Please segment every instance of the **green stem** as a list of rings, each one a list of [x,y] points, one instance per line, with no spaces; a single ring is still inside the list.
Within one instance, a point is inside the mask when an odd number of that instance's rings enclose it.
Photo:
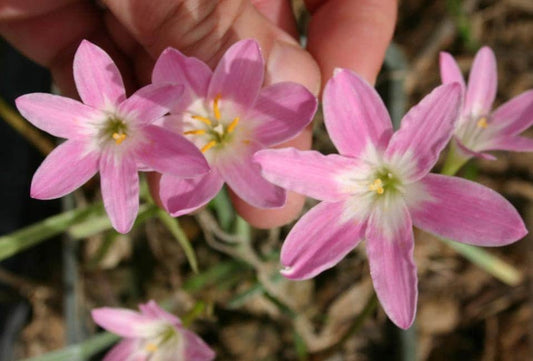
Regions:
[[[452,140],[451,144],[441,171],[441,174],[452,176],[456,174],[469,159],[468,157],[463,156],[457,148],[457,146],[453,140]]]

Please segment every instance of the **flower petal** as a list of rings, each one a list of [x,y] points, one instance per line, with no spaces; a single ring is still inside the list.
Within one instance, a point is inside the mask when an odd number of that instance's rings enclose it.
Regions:
[[[491,108],[495,98],[497,89],[497,68],[495,56],[493,52],[489,47],[485,46],[480,49],[475,56],[469,76],[465,103],[464,112],[475,117],[490,114]]]
[[[208,99],[214,99],[220,95],[223,102],[229,100],[237,105],[238,109],[234,109],[237,113],[247,111],[253,104],[258,94],[263,82],[264,70],[264,61],[258,43],[252,39],[238,41],[228,49],[218,64],[215,70],[208,89]],[[226,116],[231,117],[242,115],[243,114],[227,114],[223,112]]]
[[[496,160],[497,158],[490,154],[489,153],[477,152],[468,148],[456,137],[454,137],[453,141],[454,141],[457,148],[456,148],[459,153],[460,154],[465,158],[477,157],[478,158],[488,160]],[[483,149],[482,151],[489,150],[488,147],[487,149]]]
[[[98,169],[99,154],[95,152],[89,152],[85,144],[75,140],[68,140],[57,147],[50,153],[37,170],[33,177],[31,187],[31,197],[39,199],[51,199],[61,197],[73,191],[82,185],[95,175]]]
[[[194,177],[209,172],[209,167],[204,157],[197,147],[182,136],[160,127],[150,125],[143,128],[143,132],[146,140],[143,144],[139,146],[135,153],[138,160],[143,164],[156,171],[182,177]]]
[[[310,210],[297,222],[288,235],[281,249],[281,263],[285,268],[280,272],[289,279],[308,279],[313,277],[325,270],[334,266],[356,247],[363,237],[366,222],[358,222],[352,218],[347,218],[343,216],[345,206],[343,202],[328,203],[322,202]]]
[[[176,326],[181,325],[181,320],[177,317],[161,308],[154,300],[150,300],[150,301],[144,304],[140,304],[139,307],[140,310],[143,315],[150,317],[153,319],[157,319],[165,321],[170,323]]]
[[[170,84],[156,85],[151,84],[140,89],[119,105],[118,110],[119,114],[135,124],[144,125],[152,123],[162,117],[172,109],[178,102],[183,92],[183,86]]]
[[[246,116],[248,120],[258,125],[255,128],[255,139],[267,146],[275,145],[290,140],[300,133],[311,121],[317,109],[317,100],[305,87],[296,83],[283,82],[285,83],[277,83],[261,90],[254,106],[250,113]]]
[[[80,97],[84,103],[98,109],[108,109],[121,103],[125,98],[125,90],[122,78],[118,69],[114,62],[106,52],[97,46],[86,40],[83,40],[78,48],[74,57],[73,67],[75,83]]]
[[[326,85],[323,96],[324,121],[329,135],[341,155],[357,156],[364,151],[369,143],[380,150],[384,150],[392,134],[392,124],[386,108],[378,94],[368,83],[357,74],[345,69],[338,69]]]
[[[403,202],[394,205],[392,209],[385,210],[378,208],[372,213],[368,222],[366,234],[367,241],[366,245],[371,275],[376,293],[385,312],[392,321],[399,327],[406,329],[410,327],[415,317],[418,293],[416,268],[413,258],[414,243],[411,220],[406,206]]]
[[[441,52],[439,57],[440,65],[440,73],[443,85],[444,84],[452,83],[456,82],[460,84],[463,95],[466,87],[465,82],[460,69],[457,64],[452,55],[446,52]]]
[[[521,217],[513,206],[504,198],[496,192],[485,186],[461,178],[430,174],[420,181],[429,197],[426,201],[419,203],[410,209],[414,224],[418,227],[432,233],[455,241],[482,246],[502,246],[516,241],[524,236],[527,232]]]
[[[103,307],[91,310],[91,315],[95,323],[107,330],[123,337],[134,338],[147,338],[156,336],[165,324],[159,320],[139,313],[134,311],[120,308]]]
[[[510,135],[516,135],[533,125],[533,89],[532,89],[517,96],[502,105],[495,110],[491,116],[493,125],[502,128],[502,133]]]
[[[302,151],[292,148],[285,148],[281,149],[271,149],[258,151],[252,159],[261,166],[263,176],[269,181],[286,189],[320,200],[332,202],[341,200],[347,197],[336,177],[339,173],[347,168],[353,168],[356,160],[333,154],[325,156],[316,151]]]
[[[394,159],[394,163],[401,162],[397,159],[412,159],[416,164],[407,176],[409,179],[416,180],[428,173],[437,161],[440,153],[451,138],[455,122],[457,118],[460,104],[460,87],[455,83],[439,86],[408,112],[401,121],[401,127],[392,137],[384,156],[390,160]]]
[[[203,206],[213,199],[223,186],[224,181],[216,169],[212,169],[209,173],[193,178],[183,178],[177,177],[167,174],[163,174],[160,181],[160,197],[165,208],[173,217],[177,217],[186,214],[190,213]]]
[[[102,361],[140,361],[145,359],[139,356],[145,357],[144,353],[139,351],[139,341],[136,339],[124,339],[112,348],[105,356]]]
[[[133,158],[126,153],[121,157],[110,152],[102,154],[100,161],[101,187],[102,196],[105,208],[113,226],[119,233],[127,233],[132,227],[138,211],[139,205],[139,181],[136,164]]]
[[[210,361],[215,358],[215,354],[213,350],[198,336],[194,333],[190,331],[183,329],[181,332],[184,339],[184,345],[185,349],[184,354],[185,355],[184,360],[191,361]]]
[[[508,136],[506,137],[502,137],[495,139],[491,140],[490,150],[502,150],[522,152],[533,152],[533,139],[524,137],[516,136]]]
[[[261,146],[255,143],[249,143],[238,149],[233,149],[225,154],[219,154],[214,164],[221,176],[238,196],[246,202],[253,206],[260,208],[277,208],[281,207],[285,204],[287,196],[285,190],[272,184],[261,176],[261,170],[259,165],[252,161],[252,156]]]
[[[91,122],[89,120],[105,116],[100,111],[75,100],[60,96],[42,93],[34,93],[21,96],[16,99],[16,104],[18,109],[23,116],[36,127],[58,137],[65,138],[78,138],[83,134],[81,130]]]

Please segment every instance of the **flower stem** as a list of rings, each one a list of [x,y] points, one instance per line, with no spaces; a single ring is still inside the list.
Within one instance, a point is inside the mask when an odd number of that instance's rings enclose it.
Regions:
[[[443,166],[441,172],[441,174],[452,176],[456,174],[469,159],[470,158],[462,156],[457,148],[453,140],[452,140]]]

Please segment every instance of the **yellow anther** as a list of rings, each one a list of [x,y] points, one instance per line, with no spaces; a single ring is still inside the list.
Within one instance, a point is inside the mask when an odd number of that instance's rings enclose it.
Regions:
[[[216,120],[219,121],[221,118],[220,110],[219,106],[219,102],[221,98],[221,96],[220,94],[215,97],[213,104],[214,115]]]
[[[212,122],[208,118],[201,116],[197,115],[193,115],[192,118],[196,120],[198,120],[204,123],[209,126],[213,125],[212,124]]]
[[[478,120],[477,125],[478,127],[483,129],[487,128],[488,124],[487,119],[486,117],[482,117]]]
[[[237,126],[239,121],[239,117],[235,117],[237,118],[234,118],[232,122],[231,122],[227,128],[227,132],[229,133],[233,132],[236,127]]]
[[[126,134],[122,133],[118,133],[116,132],[112,134],[112,137],[115,141],[117,145],[120,145],[126,138],[127,137]]]
[[[378,194],[383,194],[384,192],[383,183],[380,178],[376,178],[373,183],[369,185],[369,189],[372,191],[374,191]]]
[[[207,133],[205,132],[207,131],[202,129],[198,129],[196,130],[192,130],[186,131],[182,134],[187,135],[199,135]]]
[[[201,150],[202,153],[204,153],[206,152],[217,144],[217,142],[213,140],[212,140],[206,144]]]
[[[152,353],[157,351],[158,350],[158,346],[156,344],[152,343],[147,343],[145,347],[145,350],[149,352],[153,352]]]

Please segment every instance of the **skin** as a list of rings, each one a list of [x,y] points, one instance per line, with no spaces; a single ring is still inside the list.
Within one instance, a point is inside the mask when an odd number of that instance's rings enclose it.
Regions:
[[[97,1],[75,0],[0,0],[0,34],[16,48],[34,61],[50,69],[56,83],[66,96],[77,97],[72,75],[72,62],[75,50],[82,39],[87,39],[104,48],[118,64],[130,94],[138,86],[148,83],[154,62],[162,51],[170,46],[204,61],[213,68],[227,48],[240,39],[255,38],[260,44],[267,63],[265,85],[282,81],[295,81],[304,85],[317,96],[336,66],[356,70],[372,84],[382,64],[385,52],[393,33],[397,12],[397,0],[306,0],[305,4],[311,14],[308,30],[307,49],[302,49],[295,40],[298,35],[289,0],[161,0],[157,1],[135,0],[105,0]],[[280,226],[296,218],[303,207],[304,197],[291,192],[286,206],[280,209],[268,210],[253,208],[231,193],[231,198],[238,213],[255,227],[266,228]],[[306,149],[311,148],[311,130],[307,129],[295,139],[283,145]],[[150,174],[149,179],[153,195],[157,197],[158,174]]]

